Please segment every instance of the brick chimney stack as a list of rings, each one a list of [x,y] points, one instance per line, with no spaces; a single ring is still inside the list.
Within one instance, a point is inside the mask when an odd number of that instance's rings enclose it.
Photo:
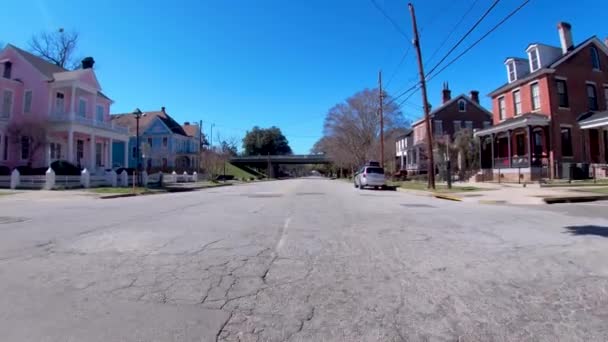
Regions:
[[[451,92],[449,88],[449,86],[447,82],[444,82],[443,84],[442,97],[442,104],[444,104],[449,101],[451,100]]]
[[[479,91],[473,90],[471,90],[470,93],[470,97],[472,101],[478,104],[479,104]]]
[[[574,43],[573,45],[572,30],[571,32],[572,27],[570,23],[565,22],[562,22],[558,23],[558,31],[559,33],[561,46],[563,54],[565,54],[569,51],[572,50]]]

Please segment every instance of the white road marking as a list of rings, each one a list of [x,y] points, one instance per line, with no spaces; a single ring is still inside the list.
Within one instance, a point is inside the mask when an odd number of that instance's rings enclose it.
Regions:
[[[276,246],[275,251],[278,253],[280,249],[281,249],[285,242],[287,234],[287,230],[289,226],[291,219],[291,217],[287,217],[284,223],[282,231],[281,237]]]

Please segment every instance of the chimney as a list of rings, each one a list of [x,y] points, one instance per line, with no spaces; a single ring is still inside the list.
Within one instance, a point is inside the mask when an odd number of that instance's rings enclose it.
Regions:
[[[185,123],[184,121],[184,126],[189,126],[190,124],[190,122],[186,121]]]
[[[565,54],[573,48],[573,42],[571,28],[572,28],[570,24],[566,22],[561,22],[559,23],[558,24],[558,28],[560,39],[561,46],[563,54]]]
[[[82,69],[92,69],[95,62],[96,61],[92,58],[94,57],[86,57],[81,61],[82,65]]]
[[[472,101],[478,104],[479,104],[479,91],[473,90],[471,90],[470,93],[470,97]]]
[[[163,106],[162,105],[161,110],[163,113],[166,113],[165,109],[167,109]]]
[[[447,82],[444,82],[443,84],[442,97],[442,104],[444,104],[449,101],[451,100],[451,91],[449,90],[449,86]]]

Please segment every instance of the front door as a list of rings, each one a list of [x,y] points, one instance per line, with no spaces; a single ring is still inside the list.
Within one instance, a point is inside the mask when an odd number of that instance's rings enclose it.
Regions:
[[[593,163],[599,163],[600,161],[600,149],[599,151],[600,144],[600,140],[599,131],[596,129],[592,129],[590,130],[589,131],[589,145],[590,161]]]

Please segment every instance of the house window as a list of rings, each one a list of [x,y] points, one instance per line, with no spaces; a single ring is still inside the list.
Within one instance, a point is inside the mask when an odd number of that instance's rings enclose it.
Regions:
[[[84,141],[82,140],[77,140],[76,149],[76,155],[78,163],[80,163],[81,160],[84,159]]]
[[[464,100],[460,100],[458,103],[458,107],[460,112],[465,112],[466,110],[466,102]]]
[[[501,121],[505,119],[506,109],[505,99],[504,97],[500,97],[499,99],[498,97],[499,120]]]
[[[29,159],[30,153],[30,141],[29,137],[25,136],[22,136],[20,141],[21,143],[21,160],[25,160]]]
[[[57,92],[56,94],[55,103],[55,107],[56,113],[63,114],[65,111],[65,96],[63,93]]]
[[[559,107],[561,107],[565,108],[569,107],[569,101],[568,96],[567,85],[565,80],[557,80],[556,83],[558,98],[559,103]]]
[[[8,137],[9,136],[5,135],[3,141],[3,160],[6,161],[8,160],[8,146],[9,140],[8,142]]]
[[[456,120],[453,122],[454,126],[454,132],[458,132],[462,127],[461,125],[461,121],[460,120]]]
[[[9,90],[4,90],[3,94],[2,113],[2,117],[8,118],[11,114],[12,109],[13,97],[13,92]]]
[[[96,108],[96,118],[98,122],[103,122],[104,120],[104,107],[101,105],[97,105]]]
[[[86,104],[87,106],[86,100],[81,98],[82,99],[79,99],[78,111],[78,115],[82,117],[85,117],[86,115]]]
[[[606,104],[605,109],[608,110],[608,86],[605,86],[604,88],[604,92],[605,106]]]
[[[442,122],[441,120],[435,120],[434,123],[434,133],[436,136],[440,136],[443,135],[443,131]]]
[[[598,51],[596,47],[594,46],[592,46],[590,52],[591,50],[591,60],[593,69],[598,70],[600,70],[600,60]]]
[[[596,88],[593,84],[587,84],[586,87],[588,102],[588,106],[589,110],[593,111],[598,110],[598,106]]]
[[[167,137],[163,137],[162,140],[162,146],[166,148],[168,145],[168,139]]]
[[[132,157],[133,159],[137,159],[137,147],[133,147],[132,150]]]
[[[486,128],[490,127],[491,126],[491,122],[489,121],[484,121],[483,123],[483,127]]]
[[[3,77],[6,78],[10,79],[11,78],[12,70],[12,63],[10,62],[5,62],[4,65]]]
[[[168,165],[167,158],[164,158],[163,156],[162,161],[162,168],[165,169],[166,169]]]
[[[50,145],[51,159],[55,159],[56,160],[61,159],[61,144],[57,143],[50,143]]]
[[[95,155],[96,161],[96,165],[98,166],[102,166],[102,158],[103,152],[102,154],[103,148],[103,147],[102,143],[96,143],[96,157]]]
[[[561,130],[561,142],[562,156],[572,157],[573,156],[572,145],[571,128],[567,127],[562,127]]]
[[[539,84],[534,82],[531,86],[532,107],[532,110],[539,110],[540,108],[540,93]]]
[[[471,121],[466,121],[465,124],[466,129],[471,130],[472,132],[473,128],[473,122]]]
[[[515,116],[519,115],[522,113],[521,102],[521,95],[519,90],[517,90],[513,92],[514,113]]]
[[[32,97],[32,91],[30,90],[24,92],[24,113],[27,114],[31,113]]]
[[[531,72],[536,70],[540,68],[540,65],[538,55],[538,51],[537,49],[533,49],[530,53]]]
[[[149,147],[152,148],[153,144],[153,139],[151,138],[147,138],[147,142]]]
[[[509,82],[512,82],[516,80],[516,77],[515,66],[513,62],[509,63],[507,64],[508,74]]]

